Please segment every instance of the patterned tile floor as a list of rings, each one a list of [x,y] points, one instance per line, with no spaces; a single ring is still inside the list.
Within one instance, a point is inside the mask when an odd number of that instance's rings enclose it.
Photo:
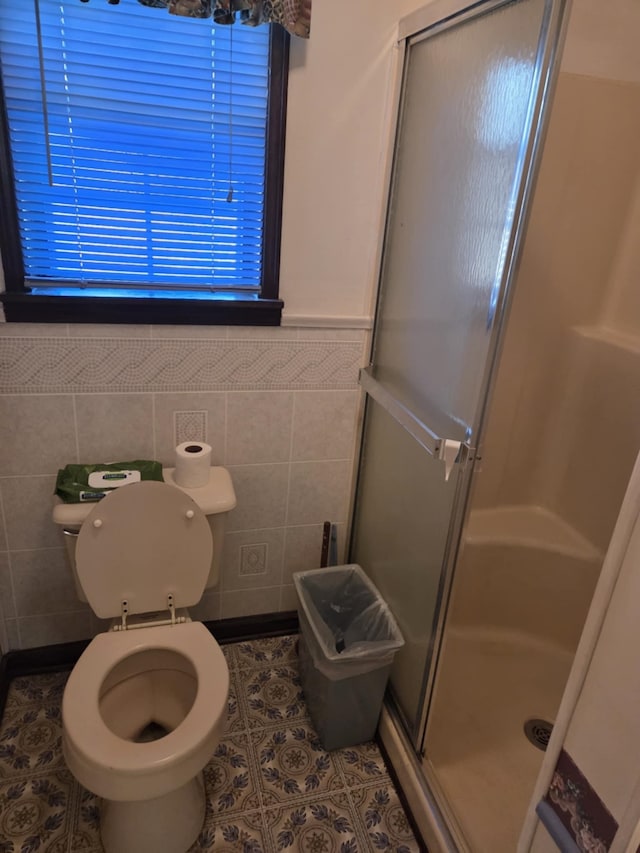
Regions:
[[[243,853],[298,853],[359,853],[378,851],[409,853],[420,851],[376,744],[371,743],[327,753],[322,749],[308,716],[297,672],[296,637],[288,636],[228,645],[223,649],[229,663],[231,682],[227,731],[204,772],[208,799],[206,824],[190,852]],[[59,673],[16,678],[12,683],[0,729],[0,853],[103,853],[99,838],[100,800],[80,786],[66,768],[61,752],[60,705],[67,673]]]

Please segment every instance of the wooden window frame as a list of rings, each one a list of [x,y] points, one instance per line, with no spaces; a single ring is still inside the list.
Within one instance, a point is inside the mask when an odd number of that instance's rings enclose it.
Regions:
[[[5,281],[5,292],[0,294],[7,322],[64,323],[100,323],[280,326],[283,303],[279,296],[279,280],[289,49],[290,36],[282,27],[272,24],[270,28],[270,63],[266,147],[265,198],[263,219],[261,295],[258,299],[197,299],[173,299],[169,297],[89,297],[33,294],[26,283],[15,194],[7,111],[3,88],[0,81],[0,249]]]

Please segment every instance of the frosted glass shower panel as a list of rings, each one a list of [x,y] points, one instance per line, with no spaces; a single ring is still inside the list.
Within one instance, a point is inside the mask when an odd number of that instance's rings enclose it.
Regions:
[[[545,12],[545,0],[520,0],[438,32],[416,36],[408,46],[384,253],[374,359],[374,376],[427,423],[435,411],[471,428],[474,424],[511,235],[536,70],[538,46]]]
[[[362,462],[355,513],[351,559],[364,567],[395,615],[404,637],[405,645],[396,655],[390,679],[397,700],[410,724],[417,720],[423,688],[426,661],[437,611],[441,572],[459,469],[458,465],[447,482],[444,476],[444,463],[427,454],[415,439],[373,400],[369,399],[367,406]]]

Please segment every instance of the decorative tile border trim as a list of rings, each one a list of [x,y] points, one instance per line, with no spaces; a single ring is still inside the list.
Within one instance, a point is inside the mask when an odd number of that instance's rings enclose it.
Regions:
[[[0,337],[0,393],[54,393],[172,391],[348,389],[357,387],[358,370],[364,357],[362,343],[350,341],[321,341],[199,340],[96,338]]]
[[[561,750],[552,780],[545,798],[538,806],[537,813],[562,851],[582,851],[590,853],[607,853],[618,829],[618,824],[590,784],[565,750]]]

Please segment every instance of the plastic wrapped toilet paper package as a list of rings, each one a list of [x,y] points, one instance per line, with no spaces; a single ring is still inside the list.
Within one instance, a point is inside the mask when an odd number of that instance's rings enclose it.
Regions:
[[[163,481],[162,464],[153,460],[134,460],[126,462],[85,464],[69,464],[58,471],[55,492],[65,503],[95,502],[101,499],[114,489],[130,483],[142,480],[154,480]]]
[[[176,485],[185,488],[198,488],[204,486],[209,482],[212,449],[207,443],[191,442],[183,442],[175,448],[175,467],[173,478]]]

